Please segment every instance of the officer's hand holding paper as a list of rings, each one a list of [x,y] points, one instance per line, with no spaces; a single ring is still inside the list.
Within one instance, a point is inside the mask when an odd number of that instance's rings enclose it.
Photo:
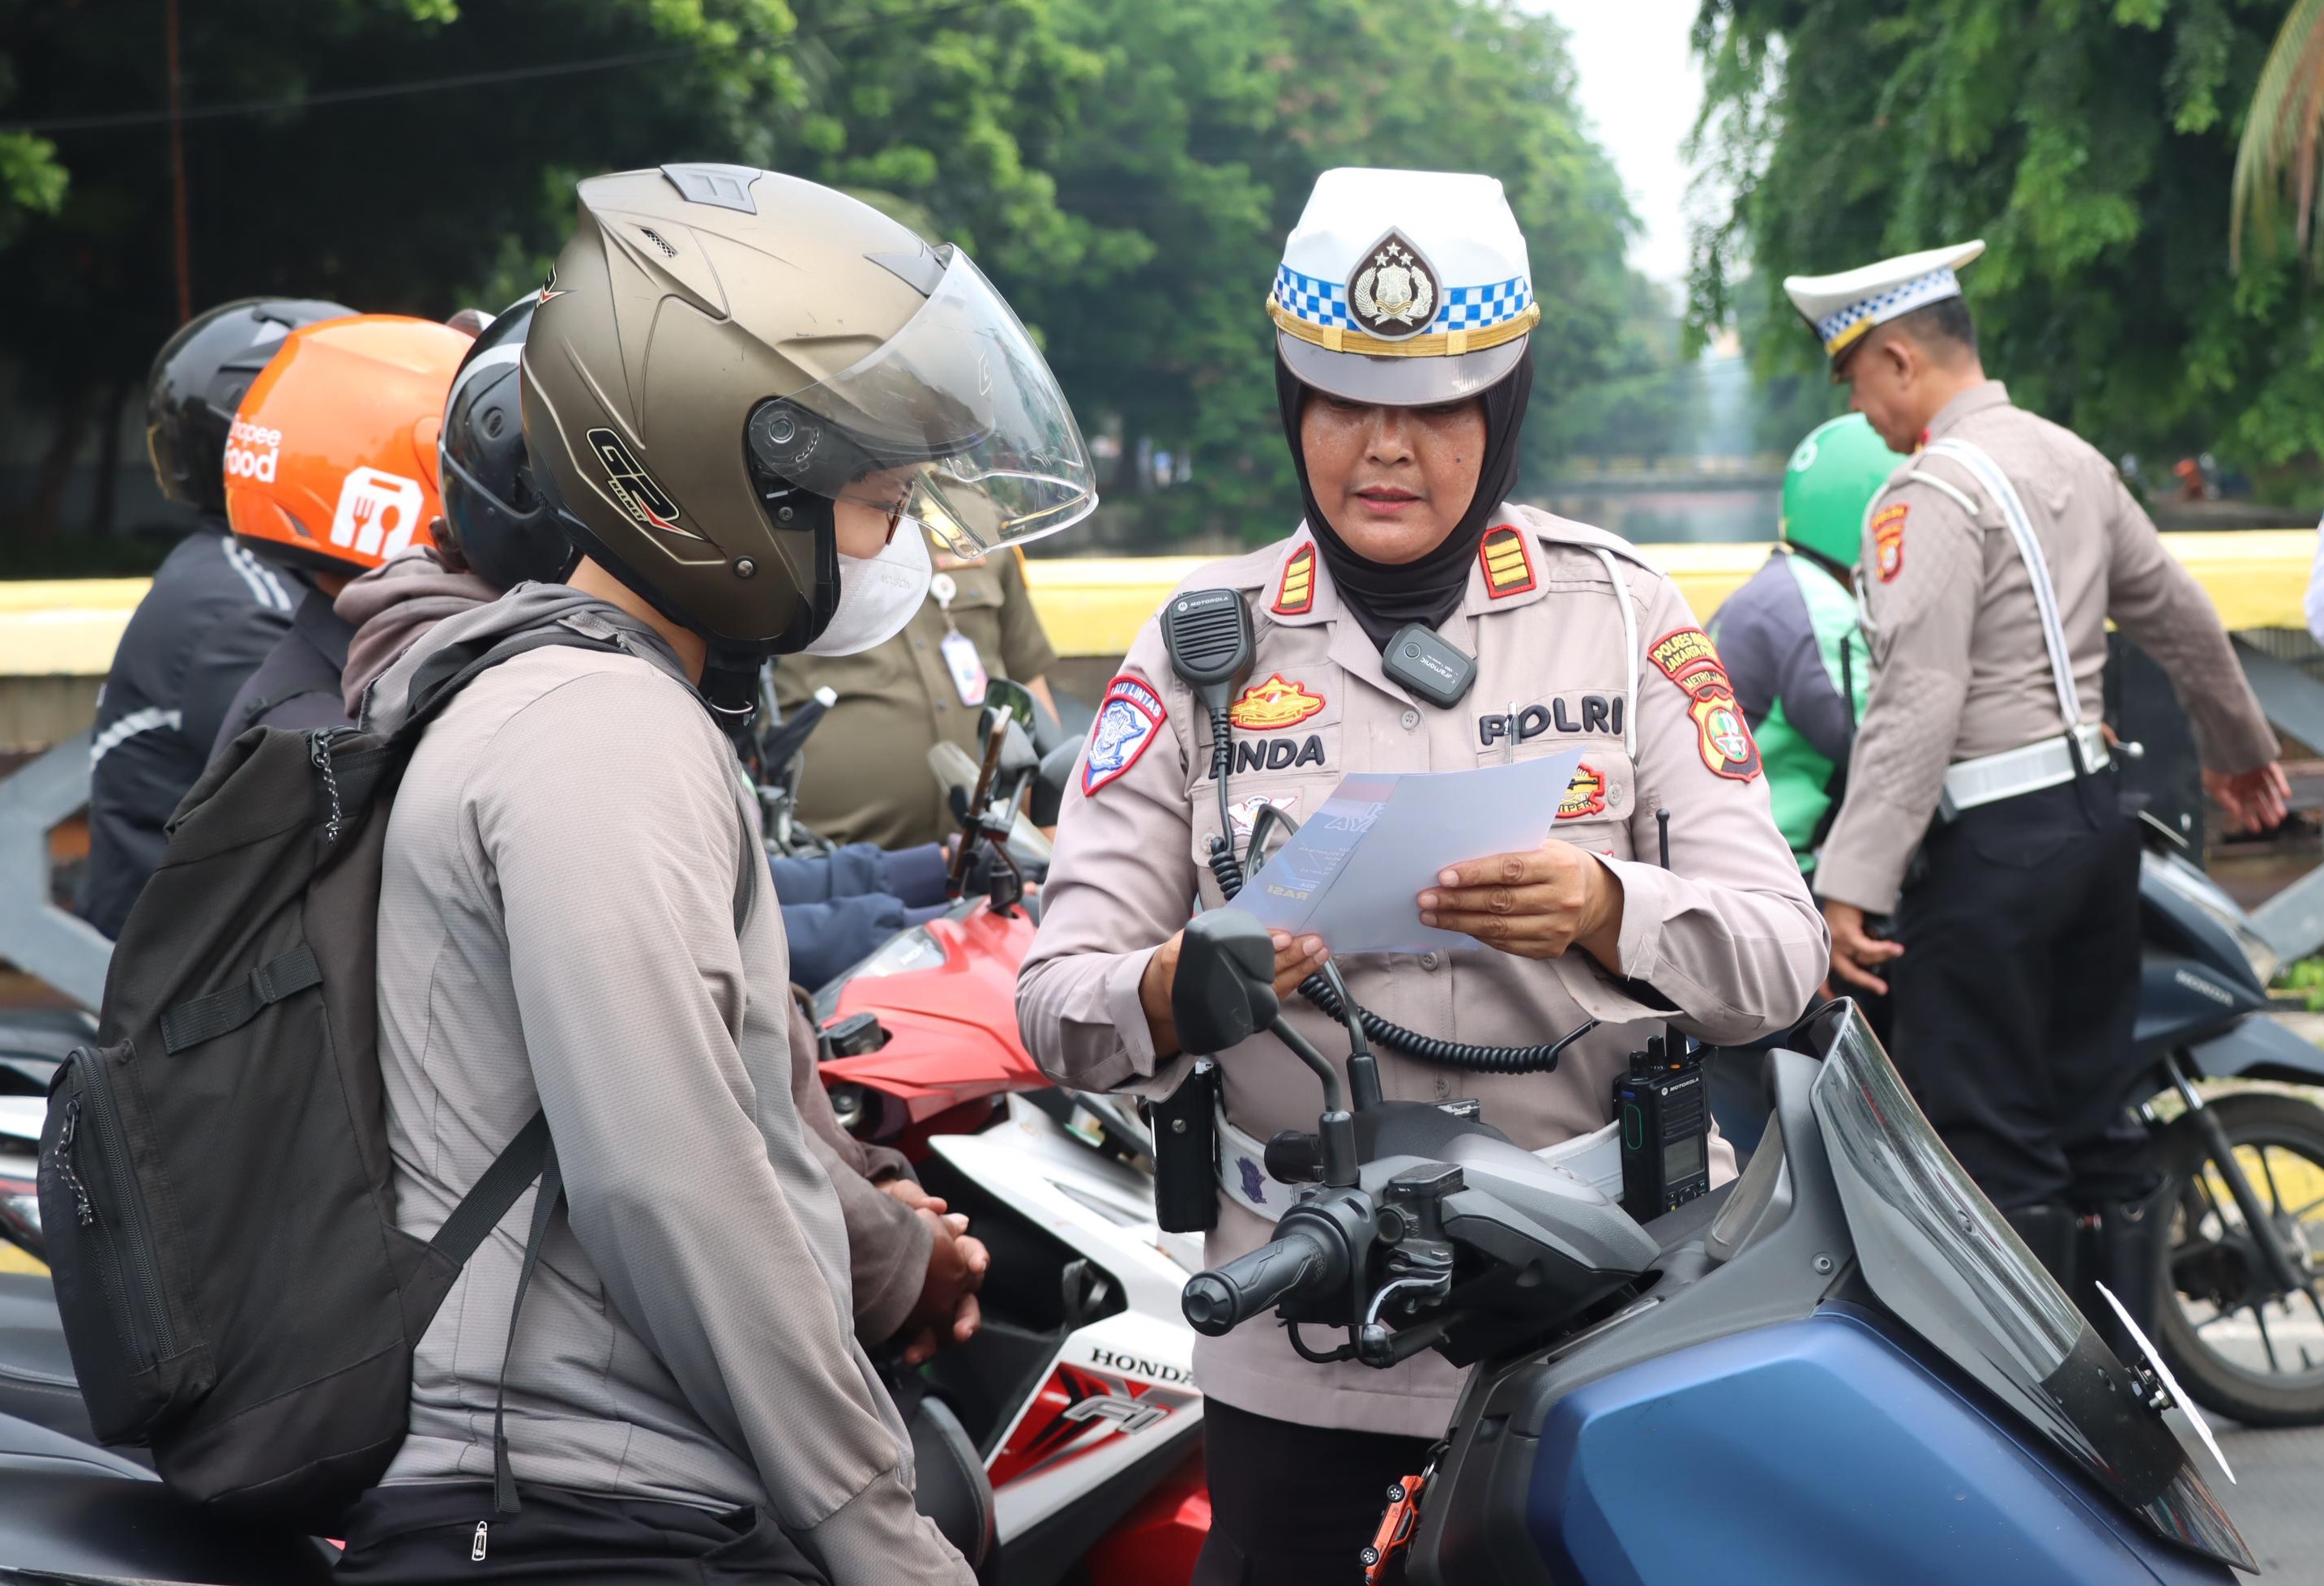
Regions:
[[[1621,890],[1603,866],[1571,844],[1546,841],[1581,758],[1577,750],[1508,764],[1450,773],[1348,776],[1311,819],[1254,876],[1237,901],[1273,929],[1322,937],[1339,954],[1471,948],[1482,942],[1526,957],[1554,957],[1574,943],[1602,941],[1609,954],[1619,923]]]

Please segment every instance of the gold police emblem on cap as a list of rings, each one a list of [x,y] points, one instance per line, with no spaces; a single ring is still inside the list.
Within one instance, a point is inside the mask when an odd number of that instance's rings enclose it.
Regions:
[[[1392,228],[1362,256],[1346,288],[1351,319],[1367,333],[1384,340],[1401,340],[1419,334],[1430,324],[1441,295],[1441,279],[1433,265],[1401,233]]]

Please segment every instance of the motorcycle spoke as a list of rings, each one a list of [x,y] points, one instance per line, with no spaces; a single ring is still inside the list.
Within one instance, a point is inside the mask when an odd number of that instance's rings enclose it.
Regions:
[[[2279,1216],[2283,1216],[2283,1200],[2273,1172],[2272,1160],[2267,1147],[2262,1146],[2256,1149],[2263,1176],[2267,1183],[2272,1211]]]
[[[2282,1369],[2265,1321],[2263,1304],[2255,1301],[2250,1307],[2272,1372],[2282,1374]]]

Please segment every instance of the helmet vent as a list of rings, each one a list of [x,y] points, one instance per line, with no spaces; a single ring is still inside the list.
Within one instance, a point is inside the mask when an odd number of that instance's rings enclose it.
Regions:
[[[640,230],[646,238],[667,257],[674,259],[678,256],[678,250],[656,231],[650,227],[641,226]]]

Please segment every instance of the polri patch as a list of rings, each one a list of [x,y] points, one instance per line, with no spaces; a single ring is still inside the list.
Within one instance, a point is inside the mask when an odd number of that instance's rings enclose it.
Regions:
[[[1323,710],[1326,702],[1323,696],[1308,691],[1302,683],[1284,679],[1277,672],[1262,682],[1250,686],[1231,705],[1229,717],[1235,727],[1257,731],[1273,731],[1293,726]]]
[[[1286,563],[1276,599],[1270,609],[1277,615],[1303,615],[1311,611],[1314,598],[1314,549],[1312,542],[1303,543]]]
[[[1536,586],[1536,577],[1524,530],[1502,524],[1488,530],[1480,542],[1480,558],[1489,598],[1499,599],[1530,592]]]
[[[1908,511],[1908,504],[1899,503],[1884,507],[1873,515],[1871,522],[1876,551],[1877,576],[1883,584],[1893,582],[1901,574],[1904,550],[1904,531]]]
[[[1646,652],[1651,662],[1690,696],[1690,715],[1698,730],[1699,752],[1707,768],[1717,775],[1746,782],[1757,778],[1761,769],[1760,756],[1714,644],[1701,629],[1691,628],[1675,631],[1653,642]]]
[[[1093,722],[1091,739],[1084,758],[1082,780],[1084,796],[1093,796],[1132,768],[1158,733],[1167,716],[1161,698],[1137,678],[1125,674],[1117,676],[1109,685]]]
[[[1603,813],[1606,807],[1607,786],[1604,775],[1585,762],[1578,766],[1555,816],[1557,820],[1579,819]]]

